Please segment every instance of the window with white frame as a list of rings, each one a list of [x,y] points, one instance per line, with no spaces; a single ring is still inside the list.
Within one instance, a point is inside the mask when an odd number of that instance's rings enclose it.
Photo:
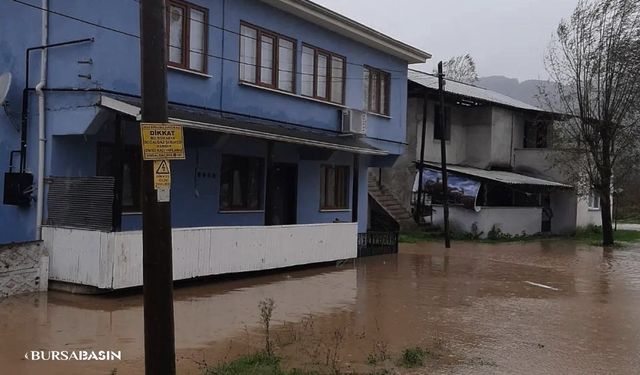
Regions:
[[[207,67],[207,46],[208,24],[208,10],[187,2],[179,0],[167,0],[167,20],[168,36],[167,40],[168,48],[168,65],[203,73],[206,73]]]
[[[596,190],[592,189],[589,194],[588,201],[588,205],[589,209],[594,210],[599,210],[601,206],[600,203],[600,196],[598,192]]]
[[[344,99],[346,63],[346,59],[342,56],[303,43],[302,49],[301,86],[301,94],[306,96],[339,104],[344,104]]]
[[[270,31],[242,22],[240,29],[240,80],[266,87],[289,92],[295,92],[295,69],[296,41],[292,39]]]

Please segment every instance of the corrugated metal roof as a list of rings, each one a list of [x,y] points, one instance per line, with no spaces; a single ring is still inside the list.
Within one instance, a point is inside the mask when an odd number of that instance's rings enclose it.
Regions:
[[[556,182],[532,177],[511,172],[505,171],[486,170],[477,168],[454,165],[447,165],[447,170],[451,172],[467,175],[511,185],[519,185],[542,186],[562,188],[570,188],[572,186]],[[440,164],[431,162],[425,162],[424,165],[433,168],[440,169]]]
[[[445,92],[460,95],[468,98],[475,99],[498,104],[519,109],[545,112],[543,109],[533,106],[497,92],[472,85],[449,80],[446,79]],[[410,81],[432,90],[438,90],[438,77],[430,74],[409,69],[408,74],[408,78]]]

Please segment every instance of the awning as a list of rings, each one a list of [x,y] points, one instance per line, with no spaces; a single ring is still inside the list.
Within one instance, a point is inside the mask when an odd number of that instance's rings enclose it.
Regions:
[[[369,145],[353,136],[318,130],[313,128],[269,121],[257,120],[250,117],[231,117],[216,111],[169,104],[169,121],[189,128],[243,136],[315,147],[366,155],[388,155],[388,152]],[[133,98],[117,99],[109,96],[101,95],[99,106],[140,119],[140,99]]]
[[[506,171],[486,170],[477,168],[454,165],[447,165],[447,170],[459,174],[476,177],[480,179],[494,181],[510,185],[517,185],[538,186],[558,188],[572,188],[572,186],[565,184],[528,176]],[[441,166],[437,163],[429,162],[424,162],[425,166],[430,168],[439,170]]]
[[[315,129],[314,128],[259,119],[246,116],[236,115],[231,116],[227,114],[212,110],[195,108],[186,106],[169,104],[169,121],[189,128],[276,141],[367,155],[388,155],[388,152],[371,146],[353,136]],[[100,106],[140,119],[140,112],[141,100],[134,98],[115,98],[103,95],[100,99]]]

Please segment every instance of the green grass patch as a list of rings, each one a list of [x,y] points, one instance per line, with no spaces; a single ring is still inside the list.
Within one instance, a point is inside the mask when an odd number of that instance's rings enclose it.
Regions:
[[[602,231],[600,227],[590,227],[579,229],[573,236],[545,235],[540,234],[530,235],[521,235],[511,236],[502,234],[488,238],[481,239],[476,236],[469,234],[452,233],[451,238],[454,241],[470,241],[482,243],[530,242],[548,239],[555,240],[574,240],[598,246],[602,244]],[[399,243],[414,243],[439,241],[443,241],[444,237],[441,232],[424,232],[417,231],[413,232],[404,232],[399,234]],[[631,243],[640,242],[640,231],[624,230],[618,230],[614,232],[614,238],[617,243]]]
[[[591,244],[597,246],[601,245],[602,241],[602,231],[600,227],[589,227],[587,228],[579,229],[573,238],[579,241]],[[625,243],[629,243],[640,242],[640,231],[624,230],[618,230],[614,232],[614,240],[618,243],[620,242]]]
[[[535,241],[547,238],[554,238],[547,235],[535,234],[537,235],[525,235],[527,234],[513,236],[502,234],[494,235],[490,238],[479,238],[478,235],[474,235],[470,233],[452,233],[450,238],[454,241],[470,241],[484,243],[494,243],[517,242]],[[442,232],[424,232],[417,231],[413,232],[403,232],[399,234],[399,243],[416,243],[434,241],[444,241],[444,236]]]
[[[399,364],[401,367],[410,368],[420,367],[424,365],[424,360],[427,354],[425,350],[419,347],[414,347],[412,348],[408,348],[403,351],[399,360]]]
[[[205,368],[205,375],[245,375],[249,374],[254,375],[317,375],[317,372],[311,372],[298,369],[285,370],[281,366],[281,361],[279,357],[269,355],[264,352],[259,352],[247,355],[230,362],[224,363],[212,368]]]

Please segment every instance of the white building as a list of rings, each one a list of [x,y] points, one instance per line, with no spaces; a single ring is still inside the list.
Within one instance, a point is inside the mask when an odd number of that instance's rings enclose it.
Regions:
[[[545,233],[564,234],[575,232],[576,227],[601,224],[598,199],[579,196],[575,181],[570,181],[558,166],[558,158],[554,156],[552,129],[557,116],[504,95],[478,87],[453,81],[446,81],[445,108],[444,112],[446,125],[444,135],[434,124],[439,115],[438,80],[436,76],[415,71],[409,71],[407,127],[408,151],[397,160],[393,168],[379,171],[370,171],[370,178],[378,178],[381,190],[390,195],[409,212],[412,208],[412,194],[418,187],[417,163],[420,159],[423,122],[423,114],[426,110],[423,183],[427,204],[431,203],[432,210],[426,209],[425,221],[438,225],[442,223],[442,184],[438,182],[441,158],[440,139],[445,137],[449,182],[450,220],[453,230],[460,232],[482,232],[485,237],[492,227],[511,235]]]

